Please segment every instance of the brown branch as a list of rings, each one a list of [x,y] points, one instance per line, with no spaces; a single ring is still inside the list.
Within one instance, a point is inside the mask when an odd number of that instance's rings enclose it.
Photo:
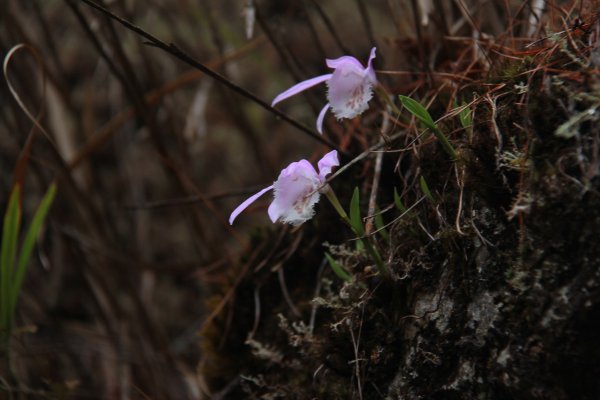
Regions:
[[[78,0],[81,2],[102,13],[147,40],[149,45],[156,47],[164,51],[187,64],[203,72],[207,75],[221,83],[235,92],[251,100],[262,107],[321,143],[343,154],[346,154],[337,145],[273,107],[250,92],[234,83],[215,71],[196,60],[181,50],[172,43],[168,44],[155,37],[141,28],[122,18],[116,15],[109,10],[90,0]],[[75,0],[65,0],[69,3]]]

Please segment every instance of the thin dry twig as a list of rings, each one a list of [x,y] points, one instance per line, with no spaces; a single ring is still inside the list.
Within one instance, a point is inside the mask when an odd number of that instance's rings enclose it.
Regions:
[[[180,60],[200,70],[212,78],[223,84],[235,92],[249,99],[309,136],[332,149],[336,149],[339,153],[346,154],[336,144],[325,138],[272,106],[247,90],[239,86],[215,71],[196,60],[181,50],[173,43],[167,44],[139,27],[113,13],[109,10],[90,0],[78,0],[84,3],[116,21],[128,29],[149,41],[149,44],[162,50]],[[75,0],[66,0],[69,3],[73,5]]]
[[[371,188],[371,192],[369,197],[368,210],[367,215],[374,215],[375,213],[377,194],[379,187],[379,183],[381,176],[381,171],[384,152],[376,152],[375,163]],[[365,231],[368,235],[373,228],[374,218],[367,218],[365,226]],[[383,142],[381,140],[380,144]]]
[[[285,300],[293,314],[297,317],[301,317],[301,313],[295,305],[292,300],[286,285],[284,272],[283,268],[284,268],[282,264],[280,264],[274,268],[278,269],[277,270],[278,278],[281,290]]]

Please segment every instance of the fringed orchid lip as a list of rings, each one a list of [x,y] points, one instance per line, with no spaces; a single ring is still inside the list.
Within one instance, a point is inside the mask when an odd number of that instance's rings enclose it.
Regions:
[[[275,97],[272,106],[284,100],[321,83],[326,83],[328,87],[328,102],[320,112],[316,122],[317,131],[322,134],[323,121],[328,110],[331,109],[337,119],[353,118],[359,115],[368,108],[368,103],[372,97],[372,90],[377,81],[373,67],[372,62],[376,55],[376,48],[372,47],[366,68],[355,57],[345,56],[335,59],[327,59],[326,63],[329,68],[334,69],[333,73],[323,75],[306,80],[295,85]]]
[[[327,175],[331,173],[333,167],[339,166],[337,151],[333,150],[321,158],[318,163],[319,173],[306,159],[291,163],[280,173],[278,179],[271,185],[261,190],[244,201],[232,212],[229,220],[230,226],[240,213],[269,190],[274,190],[274,198],[268,209],[268,215],[273,223],[280,221],[294,225],[299,225],[311,219],[314,214],[314,206],[319,200],[321,194],[319,190],[325,184]]]

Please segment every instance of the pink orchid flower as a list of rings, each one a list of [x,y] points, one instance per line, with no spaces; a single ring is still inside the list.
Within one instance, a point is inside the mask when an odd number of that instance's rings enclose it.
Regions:
[[[329,68],[334,69],[333,73],[320,76],[298,83],[277,96],[272,102],[272,106],[311,87],[326,81],[328,88],[327,98],[328,102],[319,114],[316,123],[318,132],[322,134],[323,121],[328,108],[332,110],[337,119],[353,118],[359,115],[368,108],[368,103],[372,97],[372,88],[377,82],[374,70],[372,66],[372,61],[375,57],[376,48],[373,47],[366,68],[355,58],[350,56],[343,56],[333,60],[327,58],[326,63]]]
[[[274,199],[268,209],[268,215],[273,223],[279,220],[294,225],[300,225],[313,217],[314,213],[314,205],[319,201],[320,195],[328,190],[326,183],[326,177],[335,166],[339,166],[337,151],[333,150],[318,161],[319,172],[317,173],[313,166],[305,159],[292,163],[282,171],[276,181],[270,186],[263,189],[246,200],[233,211],[229,219],[230,226],[239,214],[266,192],[274,189]]]

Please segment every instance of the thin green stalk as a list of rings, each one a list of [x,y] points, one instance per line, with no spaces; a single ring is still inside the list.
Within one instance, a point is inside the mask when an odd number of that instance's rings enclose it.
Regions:
[[[337,197],[331,188],[328,188],[328,189],[325,193],[328,199],[340,216],[348,226],[352,228],[352,224],[347,214],[341,205],[338,198]]]
[[[457,161],[458,160],[458,156],[452,145],[450,143],[444,134],[435,126],[433,130],[432,128],[434,134],[439,141],[442,146],[447,153],[452,159],[453,161]]]

